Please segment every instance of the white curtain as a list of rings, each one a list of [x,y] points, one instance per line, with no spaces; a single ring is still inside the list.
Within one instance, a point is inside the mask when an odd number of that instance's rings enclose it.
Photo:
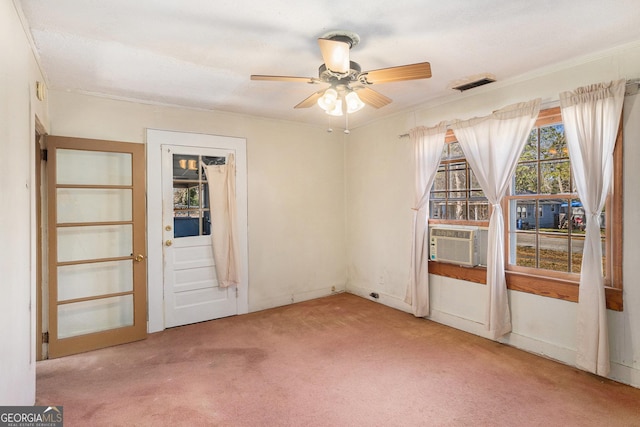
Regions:
[[[428,259],[429,255],[429,244],[427,223],[429,215],[429,195],[443,151],[446,131],[446,123],[442,122],[438,125],[430,128],[420,127],[412,129],[409,133],[411,141],[414,146],[415,178],[415,200],[411,263],[411,277],[405,301],[412,306],[413,314],[417,317],[426,317],[429,313]]]
[[[529,102],[511,105],[495,112],[489,116],[454,122],[452,128],[475,175],[492,208],[488,234],[487,271],[487,288],[489,293],[486,322],[490,338],[494,340],[511,331],[511,320],[504,268],[504,219],[500,203],[509,186],[520,155],[537,118],[540,106],[540,98]]]
[[[583,250],[577,319],[577,366],[590,372],[605,376],[609,373],[610,366],[605,293],[602,266],[602,250],[600,232],[600,216],[610,189],[613,175],[613,153],[620,120],[626,83],[624,79],[612,82],[593,85],[560,94],[561,109],[573,175],[577,190],[586,214],[586,233]]]
[[[237,286],[240,280],[239,275],[238,243],[237,230],[236,184],[235,180],[236,172],[234,154],[228,154],[225,165],[204,165],[209,187],[209,200],[211,224],[211,234],[213,246],[213,252],[218,284],[222,287]]]

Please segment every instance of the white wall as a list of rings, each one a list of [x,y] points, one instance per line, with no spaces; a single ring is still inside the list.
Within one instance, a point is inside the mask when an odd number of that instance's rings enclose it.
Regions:
[[[346,146],[347,193],[347,248],[349,280],[347,290],[366,297],[371,292],[378,292],[382,303],[409,311],[409,307],[404,302],[405,291],[409,280],[413,193],[412,151],[409,139],[397,137],[418,125],[433,126],[442,120],[461,119],[485,115],[503,106],[542,97],[544,106],[557,105],[560,92],[589,84],[621,78],[640,78],[640,43],[559,65],[510,82],[500,82],[433,102],[402,114],[353,130]],[[640,255],[640,189],[636,172],[640,159],[640,95],[626,97],[624,127],[625,136],[624,253],[624,312],[609,311],[611,346],[612,378],[640,387],[640,289],[637,285],[640,269],[638,262]],[[503,340],[507,343],[573,365],[575,358],[575,326],[576,304],[509,290],[514,331]],[[482,336],[486,334],[484,324],[486,286],[454,279],[430,275],[431,319]]]
[[[64,92],[50,91],[51,134],[66,136],[144,143],[146,128],[191,132],[247,138],[249,258],[249,312],[330,294],[333,285],[337,291],[346,289],[345,251],[343,137],[341,133],[328,134],[325,128],[230,114],[147,105]],[[150,301],[162,301],[162,283],[154,280],[149,283]],[[150,320],[159,318],[161,307],[157,303],[150,307]],[[155,321],[150,331],[159,330]]]
[[[34,92],[36,80],[43,81],[18,15],[12,2],[3,0],[0,4],[0,217],[0,234],[2,241],[0,252],[0,363],[0,405],[32,405],[35,400],[35,263],[35,195],[33,183],[35,179],[35,115],[46,128],[47,122],[46,105],[36,100]]]

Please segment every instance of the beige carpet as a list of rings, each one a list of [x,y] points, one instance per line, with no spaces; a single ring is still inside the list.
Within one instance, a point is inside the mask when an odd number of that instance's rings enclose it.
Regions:
[[[37,363],[37,405],[64,405],[64,426],[484,426],[640,426],[640,390],[419,318],[349,294],[342,294],[274,309],[166,330],[139,342]]]

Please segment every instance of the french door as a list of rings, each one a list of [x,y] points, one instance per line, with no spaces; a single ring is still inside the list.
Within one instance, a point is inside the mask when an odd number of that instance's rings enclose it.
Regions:
[[[119,142],[48,136],[46,140],[47,153],[48,291],[48,325],[49,339],[48,356],[52,358],[144,339],[147,333],[146,280],[145,168],[145,145]]]

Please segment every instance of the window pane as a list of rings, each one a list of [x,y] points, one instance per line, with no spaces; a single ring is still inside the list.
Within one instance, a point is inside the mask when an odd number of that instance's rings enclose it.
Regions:
[[[556,125],[540,128],[540,155],[541,159],[549,159],[564,158],[568,157],[568,151],[564,134],[564,129],[562,124],[558,124]]]
[[[444,168],[445,167],[440,167],[437,173],[436,174],[434,182],[432,189],[435,191],[441,191],[446,190],[446,172]]]
[[[481,192],[481,187],[474,173],[471,168],[469,168],[470,182],[470,189],[473,190],[480,190]]]
[[[536,218],[531,214],[536,211],[536,204],[537,204],[535,200],[517,200],[515,211],[511,213],[515,216],[514,222],[515,220],[516,229],[521,230],[530,230],[536,228]],[[512,223],[514,221],[509,221]]]
[[[58,262],[87,260],[107,258],[124,257],[132,255],[132,224],[125,224],[123,225],[81,226],[67,227],[57,227],[57,234]]]
[[[209,208],[209,199],[208,190],[209,188],[207,183],[202,183],[201,203],[203,208]]]
[[[57,196],[57,223],[90,222],[130,221],[132,217],[132,189],[106,189],[84,188],[56,188]]]
[[[512,244],[512,250],[510,254],[510,263],[520,266],[535,268],[537,267],[536,258],[536,234],[533,232],[511,232],[510,237]]]
[[[568,236],[557,233],[554,235],[544,234],[540,234],[539,239],[539,268],[550,270],[568,272],[569,270],[569,261],[568,257],[569,251],[569,241]]]
[[[581,273],[581,266],[583,254],[584,240],[584,236],[573,235],[571,241],[571,272],[577,273]],[[604,255],[605,252],[603,243],[603,263],[605,258]]]
[[[206,164],[207,165],[224,165],[226,161],[226,157],[210,156],[202,156],[202,162]]]
[[[457,141],[449,144],[449,159],[465,157],[464,156],[464,154],[460,145]]]
[[[443,149],[441,156],[441,160],[447,160],[448,158],[448,148],[450,144],[445,143]]]
[[[197,155],[193,155],[173,154],[173,180],[198,180],[199,176],[198,172],[198,168],[199,160]]]
[[[430,218],[437,219],[447,219],[446,214],[446,202],[437,201],[433,201],[431,202],[430,211]]]
[[[200,192],[198,184],[182,184],[179,182],[174,182],[173,198],[174,210],[196,208],[200,206]]]
[[[518,195],[525,194],[538,194],[538,179],[536,163],[526,163],[524,164],[519,164],[516,169],[515,177],[514,194]]]
[[[449,166],[449,190],[451,190],[449,196],[451,198],[464,198],[466,195],[467,184],[466,179],[466,163],[456,163]]]
[[[177,238],[181,237],[198,236],[200,235],[200,214],[198,210],[183,210],[181,211],[174,211],[174,237]]]
[[[542,199],[538,201],[538,227],[541,231],[552,232],[560,232],[560,213],[563,205],[566,206],[567,201],[562,199]],[[563,230],[562,234],[567,234]]]
[[[570,193],[570,166],[568,160],[562,160],[560,161],[555,161],[541,162],[540,167],[541,183],[539,193],[542,194],[555,194]]]
[[[129,292],[133,290],[133,260],[115,261],[59,266],[57,271],[58,301],[124,292]]]
[[[58,306],[58,338],[65,338],[133,325],[133,295],[124,295],[115,297],[64,304]]]
[[[211,233],[211,224],[210,211],[207,210],[203,212],[202,229],[202,235],[210,235]]]
[[[131,185],[132,181],[132,155],[127,153],[88,151],[69,149],[58,149],[56,152],[57,163],[56,164],[56,184],[64,184],[113,185]]]
[[[538,158],[537,133],[537,129],[534,129],[530,134],[528,139],[523,149],[523,151],[520,157],[519,162],[535,160]]]
[[[489,220],[489,205],[487,201],[469,201],[469,213],[468,220]]]
[[[466,201],[450,201],[447,205],[447,219],[458,220],[467,220],[467,210]]]

